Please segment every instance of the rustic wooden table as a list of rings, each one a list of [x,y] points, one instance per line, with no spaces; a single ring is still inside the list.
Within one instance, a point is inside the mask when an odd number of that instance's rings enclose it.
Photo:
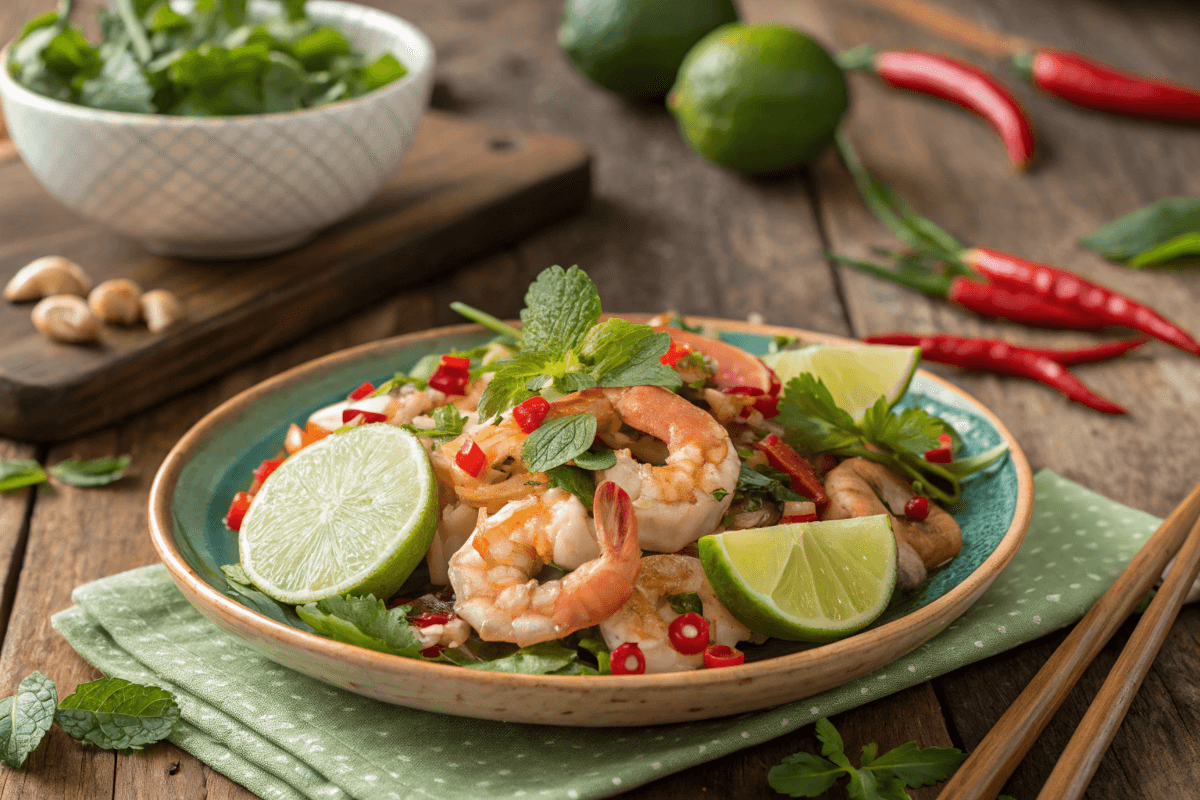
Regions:
[[[286,368],[350,345],[456,321],[447,303],[458,298],[503,317],[516,314],[527,282],[546,265],[578,263],[589,271],[612,309],[679,311],[732,318],[760,314],[769,322],[852,336],[895,329],[998,335],[1024,342],[1067,344],[1089,339],[988,322],[829,264],[820,254],[826,248],[857,255],[892,240],[867,214],[837,159],[827,153],[812,169],[782,178],[752,181],[715,168],[692,154],[659,104],[627,102],[588,85],[567,63],[556,46],[560,0],[373,0],[420,25],[436,42],[439,60],[435,106],[479,121],[576,136],[595,153],[595,199],[588,211],[509,250],[377,305],[135,417],[79,439],[44,448],[0,440],[0,457],[67,458],[129,452],[135,465],[130,477],[105,490],[0,496],[0,688],[7,694],[28,672],[38,668],[65,690],[96,675],[49,626],[50,614],[68,606],[73,586],[156,560],[146,533],[146,496],[153,473],[169,448],[200,416],[230,396]],[[1060,264],[1149,301],[1194,331],[1200,330],[1200,275],[1186,270],[1134,272],[1084,251],[1074,242],[1100,224],[1164,195],[1200,195],[1200,138],[1195,129],[1127,121],[1085,112],[1017,87],[1038,125],[1042,156],[1031,175],[1015,175],[986,125],[945,104],[895,92],[855,76],[848,129],[870,167],[960,238]],[[1038,384],[934,368],[994,409],[1019,438],[1035,469],[1048,467],[1122,502],[1163,516],[1200,476],[1194,455],[1200,447],[1200,361],[1156,344],[1121,362],[1079,369],[1087,383],[1133,410],[1128,418],[1110,418],[1072,404]],[[1133,69],[1200,84],[1200,14],[1192,0],[1057,0],[959,0],[956,8],[977,22],[1075,49]],[[1185,608],[1088,792],[1091,799],[1200,797],[1200,700],[1193,675],[1200,660],[1200,609]],[[908,740],[972,749],[1063,638],[1061,632],[835,718],[851,752],[870,740],[888,748]],[[130,756],[80,747],[56,729],[22,772],[0,768],[0,798],[245,798],[249,793],[170,744]],[[922,47],[973,55],[879,11],[841,0],[741,0],[746,19],[787,21],[837,48],[869,41],[885,47]],[[816,749],[811,727],[630,792],[640,798],[776,797],[766,782],[767,770],[791,752]],[[1090,670],[1005,789],[1018,798],[1033,798],[1129,633],[1128,624]],[[8,0],[0,5],[0,39],[11,39],[25,20],[54,6],[53,0]]]

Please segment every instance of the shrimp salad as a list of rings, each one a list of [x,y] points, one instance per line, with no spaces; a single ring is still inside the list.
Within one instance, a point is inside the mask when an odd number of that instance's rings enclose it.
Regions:
[[[919,409],[890,410],[882,399],[858,421],[837,406],[820,378],[805,373],[783,385],[761,360],[674,316],[662,315],[644,325],[602,316],[597,288],[579,268],[550,267],[530,286],[519,329],[458,303],[455,309],[497,333],[483,348],[432,356],[378,386],[368,382],[288,430],[278,457],[262,463],[248,490],[235,496],[225,523],[237,531],[258,490],[282,461],[321,439],[364,424],[403,426],[422,442],[436,478],[439,508],[436,532],[421,564],[391,598],[335,597],[317,604],[321,614],[338,616],[343,624],[319,628],[320,633],[389,652],[479,669],[560,674],[655,673],[735,665],[767,637],[742,624],[715,593],[698,556],[697,541],[707,535],[790,523],[889,515],[898,551],[897,585],[904,591],[919,586],[929,570],[952,560],[963,545],[958,524],[941,506],[958,500],[962,481],[997,457],[954,460],[958,439],[947,424]],[[308,630],[306,607],[282,606],[256,590],[239,566],[226,567],[231,596],[253,607]]]

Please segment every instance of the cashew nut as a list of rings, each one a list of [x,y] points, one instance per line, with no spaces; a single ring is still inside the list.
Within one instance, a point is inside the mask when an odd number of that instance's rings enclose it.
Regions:
[[[15,302],[38,299],[59,294],[86,296],[92,285],[91,279],[78,264],[61,256],[46,256],[37,259],[20,269],[7,285],[4,292],[5,299]]]
[[[151,332],[158,332],[170,326],[183,317],[183,309],[178,299],[169,291],[157,289],[146,292],[141,297],[140,303],[143,318]]]
[[[87,301],[90,308],[97,318],[106,323],[114,324],[133,325],[141,319],[141,304],[142,290],[134,281],[126,279],[113,279],[102,282],[88,294]]]
[[[61,342],[76,343],[95,341],[99,338],[99,323],[83,299],[75,295],[59,294],[44,298],[32,310],[32,321],[36,328],[48,337]]]

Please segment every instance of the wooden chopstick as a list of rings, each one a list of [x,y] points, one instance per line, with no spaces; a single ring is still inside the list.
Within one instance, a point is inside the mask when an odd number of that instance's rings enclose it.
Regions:
[[[1076,800],[1083,795],[1164,641],[1200,571],[1200,520],[1193,527],[1169,572],[1062,754],[1038,796],[1038,800]]]
[[[1167,563],[1179,550],[1188,532],[1200,516],[1200,486],[1199,482],[1145,543],[1125,570],[1093,606],[943,788],[938,800],[994,800],[1004,783],[1057,710],[1086,668],[1158,579]]]

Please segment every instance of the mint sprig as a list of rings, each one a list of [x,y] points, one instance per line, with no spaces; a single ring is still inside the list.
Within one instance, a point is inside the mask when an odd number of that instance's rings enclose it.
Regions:
[[[586,452],[594,442],[597,430],[597,419],[590,414],[575,414],[545,422],[525,439],[522,449],[522,460],[529,471],[533,473],[541,472],[565,464]]]
[[[822,745],[821,756],[802,752],[787,757],[769,772],[768,782],[777,792],[794,797],[818,797],[830,789],[843,777],[850,778],[846,789],[851,800],[911,800],[905,788],[927,786],[950,778],[967,755],[956,748],[919,747],[914,740],[877,757],[877,745],[873,743],[863,746],[860,768],[854,767],[844,752],[843,740],[831,722],[823,718],[816,723],[816,734]]]
[[[106,749],[124,751],[139,750],[168,736],[180,718],[180,709],[172,693],[158,687],[138,685],[116,677],[107,677],[79,685],[73,694],[64,699],[59,706],[55,720],[72,738]]]
[[[20,682],[16,695],[0,700],[0,756],[9,767],[18,768],[23,766],[29,754],[37,748],[54,721],[58,697],[55,684],[36,670]]]

